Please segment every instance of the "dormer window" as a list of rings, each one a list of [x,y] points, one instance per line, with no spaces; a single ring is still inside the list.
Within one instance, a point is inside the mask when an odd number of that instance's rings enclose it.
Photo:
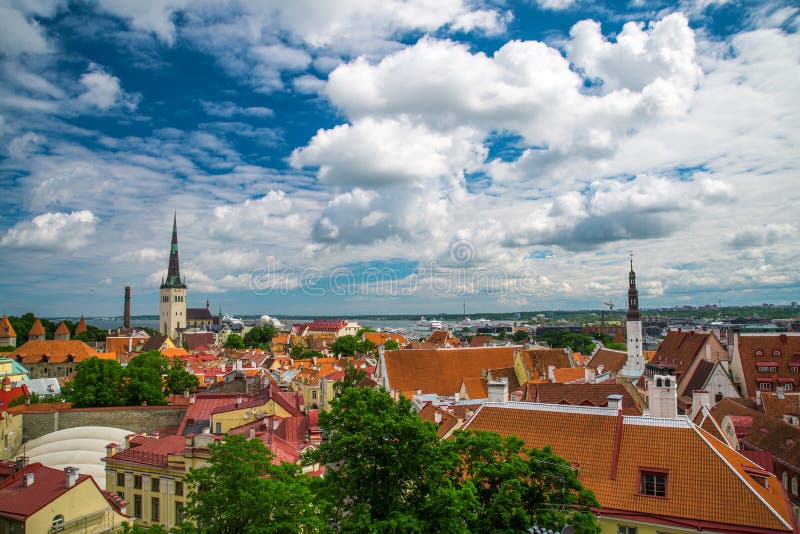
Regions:
[[[774,355],[772,356],[781,356],[781,351],[779,350],[774,350],[772,354]]]
[[[770,472],[760,469],[752,468],[748,467],[744,467],[744,471],[756,482],[760,485],[766,488],[768,487],[768,480],[770,476]]]
[[[639,486],[639,495],[658,497],[667,497],[667,493],[668,471],[660,469],[640,469]]]
[[[763,356],[763,350],[759,349],[755,351],[755,356]]]
[[[778,362],[756,361],[757,372],[764,373],[773,373],[777,372],[778,368]]]

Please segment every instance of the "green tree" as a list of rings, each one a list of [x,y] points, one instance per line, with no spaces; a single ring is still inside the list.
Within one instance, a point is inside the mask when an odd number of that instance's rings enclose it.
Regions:
[[[515,342],[520,343],[522,343],[528,340],[528,332],[523,331],[521,330],[517,330],[519,331],[515,331],[512,335],[512,338]]]
[[[336,356],[353,357],[358,350],[360,343],[359,339],[352,335],[347,335],[337,338],[331,346],[331,349]]]
[[[603,345],[609,349],[615,350],[626,351],[628,346],[624,343],[615,342],[611,342]]]
[[[322,353],[316,350],[305,350],[294,359],[306,359],[319,358],[324,357]]]
[[[271,342],[273,338],[277,336],[278,332],[274,325],[267,323],[261,326],[257,326],[248,331],[245,335],[243,340],[246,347],[253,348],[258,347],[267,348]]]
[[[390,339],[386,341],[385,340],[384,346],[385,350],[399,350],[399,343],[394,340]]]
[[[448,474],[455,481],[475,489],[478,500],[473,522],[469,524],[470,531],[475,533],[520,532],[534,524],[558,531],[567,524],[580,525],[578,532],[600,533],[599,525],[588,507],[599,505],[591,492],[582,487],[575,471],[569,463],[553,454],[551,449],[526,449],[522,440],[513,435],[504,437],[491,432],[457,431],[453,439],[442,443],[443,447],[450,448],[458,459],[455,469]]]
[[[224,347],[228,349],[244,349],[245,345],[243,340],[241,336],[237,334],[229,334],[226,339]]]
[[[358,354],[369,354],[374,353],[377,347],[374,342],[367,340],[363,340],[358,343],[356,350]]]
[[[331,410],[320,414],[320,425],[329,438],[306,457],[308,462],[320,462],[328,466],[319,494],[325,505],[325,516],[343,532],[466,532],[466,518],[474,504],[474,493],[466,486],[460,490],[444,475],[453,458],[446,449],[437,446],[439,440],[434,425],[422,421],[416,414],[408,400],[403,397],[397,404],[383,389],[349,388],[333,400]]]
[[[159,351],[153,350],[139,355],[133,358],[125,369],[125,387],[126,401],[128,405],[139,405],[145,403],[149,405],[162,405],[167,404],[164,394],[164,385],[163,376],[168,372],[168,361]]]
[[[108,360],[92,357],[77,364],[75,378],[64,389],[65,397],[76,407],[103,407],[124,405],[126,397],[124,376],[126,372],[116,360]]]
[[[343,379],[334,384],[334,391],[336,396],[340,395],[345,390],[351,387],[355,387],[366,375],[365,371],[356,367],[348,362],[344,368],[345,373]]]
[[[355,336],[359,339],[361,339],[364,333],[373,332],[376,330],[370,327],[362,327],[356,332]]]
[[[315,505],[315,498],[311,488],[313,480],[302,473],[299,467],[288,463],[273,465],[271,451],[258,439],[248,440],[242,435],[228,435],[224,442],[211,444],[209,465],[192,470],[187,479],[189,484],[197,490],[189,495],[186,510],[187,516],[195,521],[199,527],[185,529],[191,532],[200,532],[208,534],[305,533],[330,532],[329,527],[321,520]]]
[[[199,387],[199,380],[196,375],[186,371],[180,358],[174,358],[172,364],[167,372],[165,383],[165,388],[168,393],[182,393],[186,390],[193,391]]]

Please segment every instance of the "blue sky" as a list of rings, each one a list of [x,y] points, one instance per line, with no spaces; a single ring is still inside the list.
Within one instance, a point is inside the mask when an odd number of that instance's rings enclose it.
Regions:
[[[182,272],[186,275],[190,305],[212,304],[237,313],[301,314],[424,313],[486,311],[600,307],[606,299],[625,300],[628,251],[634,250],[643,307],[714,303],[732,304],[800,301],[798,221],[800,130],[800,21],[795,3],[714,1],[600,3],[577,0],[474,1],[458,0],[296,2],[179,0],[0,1],[0,180],[5,208],[0,215],[0,304],[8,314],[101,315],[121,313],[123,286],[132,285],[134,314],[156,313],[159,283],[166,270],[172,217],[177,211]]]

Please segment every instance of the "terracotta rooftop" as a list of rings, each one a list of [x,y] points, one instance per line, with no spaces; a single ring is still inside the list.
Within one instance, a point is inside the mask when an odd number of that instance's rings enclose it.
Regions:
[[[386,332],[365,332],[363,335],[365,340],[373,342],[376,345],[380,345],[385,344],[386,341],[391,340],[397,342],[401,346],[407,345],[408,341],[402,334]]]
[[[17,336],[17,335],[7,316],[3,315],[0,319],[0,338],[12,338]]]
[[[64,470],[47,467],[37,462],[30,465],[0,482],[0,515],[14,520],[23,521],[39,511],[71,489],[66,487]],[[90,475],[83,474],[78,476],[73,488],[84,483],[92,484],[101,494],[103,494]],[[25,487],[23,480],[26,473],[32,473],[34,477],[33,485]]]
[[[30,340],[14,351],[8,354],[8,357],[16,360],[24,364],[32,364],[45,361],[49,363],[63,363],[68,361],[79,362],[98,355],[96,351],[83,342],[78,340]]]
[[[785,422],[779,417],[771,417],[766,415],[730,398],[724,398],[710,410],[711,415],[720,426],[727,415],[734,419],[736,429],[742,433],[740,440],[745,443],[745,448],[759,449],[768,451],[781,460],[785,462],[800,468],[800,428]]]
[[[798,372],[791,370],[790,364],[794,364],[794,368],[800,368],[800,334],[744,334],[739,336],[738,347],[738,353],[741,361],[747,395],[754,398],[757,387],[757,379],[770,381],[773,391],[780,383],[780,379],[793,380],[794,387],[800,389],[800,383],[797,382]],[[758,372],[757,365],[758,361],[765,362],[774,362],[777,368],[777,372]]]
[[[143,352],[147,352],[155,350],[161,351],[162,345],[167,341],[168,337],[169,336],[163,335],[155,335],[148,338],[142,346],[140,350]]]
[[[210,421],[213,410],[217,408],[235,403],[237,398],[242,396],[238,394],[197,394],[194,403],[190,405],[178,429],[178,435],[184,435],[188,424],[191,428],[201,421]]]
[[[87,326],[85,320],[83,316],[81,316],[79,321],[75,328],[75,335],[77,335],[87,330]]]
[[[613,395],[623,395],[622,406],[624,415],[642,415],[643,407],[637,403],[623,385],[615,383],[587,384],[540,383],[538,384],[526,384],[525,400],[529,402],[536,402],[552,404],[560,404],[603,407],[608,406],[608,396]]]
[[[459,419],[447,410],[441,407],[436,406],[431,403],[427,403],[418,413],[419,417],[424,420],[437,426],[437,433],[440,438],[444,437],[452,429],[459,423]],[[439,421],[437,423],[437,412]]]
[[[65,323],[65,322],[62,321],[56,329],[54,333],[56,335],[69,335],[70,333]]]
[[[588,367],[597,368],[601,365],[603,366],[603,372],[611,371],[619,373],[627,361],[627,352],[603,348],[601,348],[592,358],[588,364]]]
[[[518,347],[509,346],[501,347],[425,349],[386,351],[384,356],[389,388],[403,393],[410,398],[419,388],[424,393],[436,393],[440,395],[452,395],[459,390],[463,378],[482,378],[484,370],[507,367],[513,365],[513,353]]]
[[[47,335],[40,319],[37,318],[31,328],[28,335],[31,336],[42,336]]]
[[[168,465],[168,456],[179,452],[186,447],[186,438],[181,435],[172,435],[174,436],[152,437],[138,437],[130,441],[130,447],[117,453],[111,458],[106,458],[106,461],[120,462],[164,467]]]
[[[585,379],[586,372],[584,367],[577,367],[575,368],[557,368],[553,370],[553,374],[554,382],[561,383],[571,382],[576,380]]]
[[[675,375],[680,381],[713,333],[710,332],[670,330],[658,348],[650,363],[656,365],[674,368]]]
[[[781,418],[785,415],[800,415],[800,393],[784,393],[781,399],[777,393],[771,393],[765,392],[761,394],[762,408],[765,414],[771,417]]]
[[[482,378],[463,378],[462,384],[467,396],[466,398],[470,400],[480,399],[484,399],[488,398],[488,390],[487,381]]]
[[[571,368],[573,363],[570,355],[560,348],[554,349],[540,349],[520,350],[526,367],[530,374],[530,379],[535,379],[539,378],[544,379],[548,379],[548,370],[551,365],[557,368]]]
[[[470,347],[482,347],[487,345],[493,338],[492,336],[484,335],[476,335],[471,338],[469,343]]]
[[[676,525],[691,525],[692,529],[731,532],[792,532],[792,509],[777,478],[769,474],[766,488],[759,484],[746,470],[764,473],[757,465],[691,423],[687,418],[663,419],[644,417],[618,416],[612,409],[513,402],[484,404],[464,428],[497,432],[503,435],[517,434],[528,447],[541,448],[549,444],[554,452],[577,467],[579,480],[596,494],[605,515]],[[647,496],[640,493],[640,474],[642,469],[667,472],[667,498]]]
[[[686,387],[684,390],[687,394],[691,394],[694,390],[702,390],[705,384],[712,372],[715,365],[715,362],[703,359],[704,360],[699,361],[694,371],[689,378],[687,377],[688,382]]]

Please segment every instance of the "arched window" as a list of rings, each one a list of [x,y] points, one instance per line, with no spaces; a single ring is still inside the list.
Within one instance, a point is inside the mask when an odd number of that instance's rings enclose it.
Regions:
[[[791,491],[793,495],[797,496],[798,494],[798,481],[797,476],[793,476],[791,480]]]
[[[60,514],[54,517],[52,521],[51,528],[51,532],[56,532],[64,530],[64,516]]]
[[[783,487],[788,490],[788,472],[786,471],[784,471],[781,476],[781,479]]]
[[[664,382],[664,386],[666,387],[670,387],[670,380],[668,379],[667,378]]]
[[[662,379],[660,378],[659,377],[656,381],[656,386],[658,387],[662,387]]]
[[[774,350],[773,352],[773,356],[781,356],[781,351],[779,350]]]

